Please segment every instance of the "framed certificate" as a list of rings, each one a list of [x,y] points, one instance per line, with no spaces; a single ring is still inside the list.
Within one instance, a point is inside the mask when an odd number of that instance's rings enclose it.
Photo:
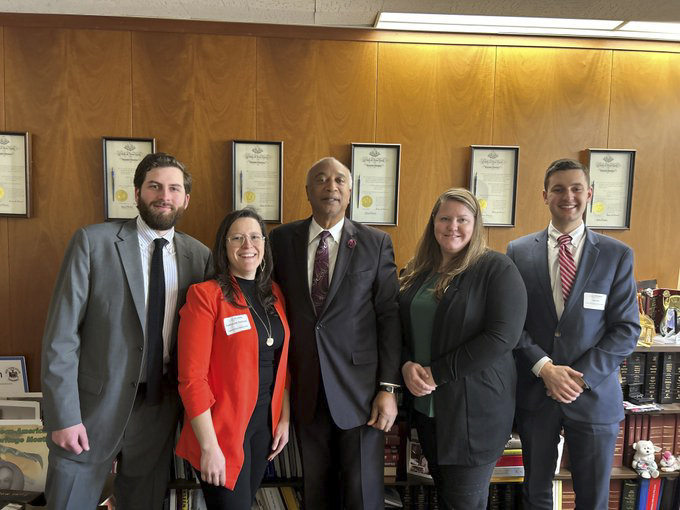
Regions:
[[[0,395],[14,395],[27,393],[29,389],[26,369],[26,365],[24,356],[0,356]]]
[[[134,176],[136,168],[142,159],[149,154],[156,152],[156,142],[154,138],[129,138],[103,137],[103,160],[105,204],[105,217],[106,221],[113,220],[134,218],[138,213],[135,201],[134,186]]]
[[[515,216],[519,152],[519,146],[494,146],[472,145],[470,163],[470,190],[475,195],[479,202],[485,226],[510,227],[515,226]]]
[[[31,214],[30,185],[30,163],[31,159],[30,134],[22,132],[0,132],[0,216],[20,217],[29,218]]]
[[[283,141],[253,141],[233,140],[232,145],[232,202],[234,210],[249,207],[254,209],[267,223],[280,223],[282,219],[283,154]]]
[[[361,223],[377,225],[397,225],[398,211],[400,158],[401,144],[378,144],[352,143],[352,159],[351,163],[352,177],[352,197],[350,211],[350,219]]]
[[[630,223],[635,156],[636,150],[610,149],[588,149],[589,156],[590,182],[592,193],[591,201],[586,210],[586,226],[595,229],[629,229]]]

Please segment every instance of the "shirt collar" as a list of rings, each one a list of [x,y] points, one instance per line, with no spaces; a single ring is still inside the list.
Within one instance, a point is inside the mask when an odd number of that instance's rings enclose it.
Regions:
[[[345,219],[344,217],[329,229],[324,229],[317,223],[313,217],[312,218],[309,229],[308,245],[317,238],[322,231],[328,230],[336,243],[340,242]]]
[[[174,253],[174,236],[175,232],[174,227],[167,231],[163,236],[159,236],[157,232],[149,227],[140,216],[137,216],[136,221],[139,241],[142,247],[147,248],[157,238],[161,237],[167,240],[169,242],[166,246],[170,253]]]
[[[582,222],[579,226],[571,232],[568,233],[572,239],[570,243],[574,248],[578,247],[585,234],[585,224]],[[557,239],[564,234],[554,227],[551,221],[548,230],[548,234],[549,240],[554,247],[558,245]]]

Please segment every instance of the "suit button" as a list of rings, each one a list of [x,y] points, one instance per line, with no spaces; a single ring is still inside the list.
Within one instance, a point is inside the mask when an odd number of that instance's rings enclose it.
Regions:
[[[139,352],[143,352],[143,346],[138,346],[138,350]]]
[[[320,330],[322,328],[322,324],[321,323],[317,324],[316,329],[316,330]]]
[[[132,387],[136,387],[137,386],[137,382],[136,381],[132,381],[131,384]]]
[[[561,337],[561,333],[559,330],[555,332],[555,337],[557,338]]]

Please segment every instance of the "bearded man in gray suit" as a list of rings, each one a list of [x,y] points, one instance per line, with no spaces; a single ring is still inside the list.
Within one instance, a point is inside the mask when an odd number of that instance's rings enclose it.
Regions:
[[[135,195],[139,216],[131,220],[91,225],[78,230],[68,246],[57,281],[47,318],[42,355],[42,382],[45,428],[48,432],[49,460],[46,493],[49,508],[83,510],[95,508],[107,475],[115,458],[119,460],[114,486],[117,509],[161,509],[169,478],[171,457],[179,407],[177,392],[175,353],[178,313],[189,285],[205,280],[211,269],[210,250],[196,240],[173,229],[188,205],[191,191],[191,177],[181,162],[163,152],[146,156],[137,167],[134,178]]]

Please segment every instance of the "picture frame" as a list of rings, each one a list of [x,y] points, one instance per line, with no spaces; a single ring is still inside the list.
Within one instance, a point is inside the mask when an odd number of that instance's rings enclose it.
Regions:
[[[592,192],[591,200],[585,211],[585,222],[586,226],[593,229],[612,230],[624,230],[630,227],[636,149],[607,149],[589,148],[588,153],[588,166],[590,170],[590,185]]]
[[[0,356],[0,395],[4,396],[21,395],[27,393],[29,389],[25,358],[24,356]]]
[[[140,161],[149,154],[156,152],[156,138],[127,138],[104,136],[102,141],[105,220],[110,221],[133,218],[137,216],[138,212],[135,201],[134,186],[134,177],[135,171]]]
[[[475,196],[479,202],[482,213],[483,222],[485,227],[515,227],[516,207],[517,185],[519,165],[519,146],[505,146],[471,145],[469,189]]]
[[[283,206],[283,141],[232,140],[232,206],[233,210],[249,207],[257,211],[265,223],[281,223]]]
[[[401,154],[401,144],[351,143],[351,151],[352,197],[350,201],[350,219],[364,224],[375,225],[396,226],[398,222],[399,190]]]
[[[31,145],[31,136],[29,132],[0,131],[0,217],[31,218],[31,162],[32,158]]]

